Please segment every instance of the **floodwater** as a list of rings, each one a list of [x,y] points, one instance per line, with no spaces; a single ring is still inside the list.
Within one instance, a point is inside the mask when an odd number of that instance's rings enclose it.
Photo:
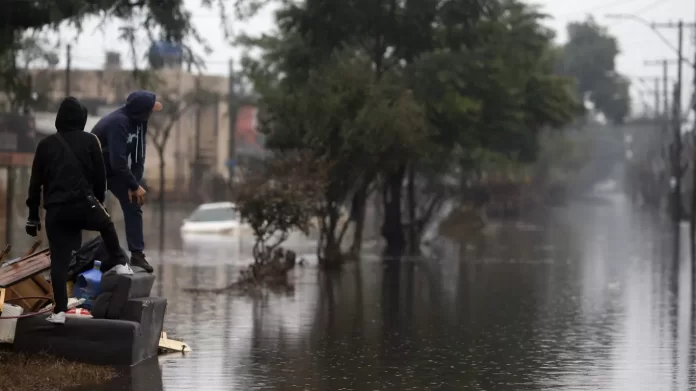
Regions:
[[[186,288],[223,286],[234,279],[246,253],[230,240],[192,239],[183,243],[177,234],[178,216],[169,213],[167,252],[153,259],[159,279],[154,291],[169,298],[165,329],[170,336],[187,342],[195,351],[185,356],[175,353],[143,366],[103,390],[357,390],[483,390],[487,391],[566,390],[694,390],[694,314],[690,297],[691,274],[687,242],[675,243],[674,229],[665,221],[635,209],[619,194],[604,194],[549,211],[534,223],[494,224],[483,236],[456,235],[436,240],[428,259],[405,260],[398,266],[386,267],[377,257],[367,257],[361,263],[348,265],[341,274],[324,275],[311,264],[295,271],[293,291],[259,297],[185,293]],[[298,251],[312,255],[312,244],[296,245]],[[681,227],[683,237],[689,229]]]

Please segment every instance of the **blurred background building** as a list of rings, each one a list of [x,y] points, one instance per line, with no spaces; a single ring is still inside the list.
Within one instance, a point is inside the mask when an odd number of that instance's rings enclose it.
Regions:
[[[31,162],[36,145],[41,139],[55,132],[54,120],[60,101],[67,95],[73,95],[86,105],[89,111],[86,131],[90,131],[103,116],[123,105],[129,93],[142,88],[152,89],[164,102],[178,102],[183,113],[177,120],[163,117],[149,123],[150,132],[157,131],[156,127],[174,122],[162,156],[165,164],[163,189],[159,189],[159,156],[152,140],[148,139],[145,169],[145,183],[154,200],[163,190],[168,202],[193,203],[216,201],[228,197],[234,177],[246,167],[252,167],[265,156],[264,135],[258,132],[258,111],[252,99],[240,98],[234,90],[234,80],[228,76],[201,75],[183,66],[183,52],[179,46],[155,42],[149,51],[150,72],[156,76],[155,87],[148,87],[146,82],[135,76],[133,70],[122,68],[120,55],[112,51],[105,54],[103,69],[92,70],[47,68],[30,70],[37,99],[36,109],[20,113],[11,113],[6,95],[0,95],[0,221],[7,221],[7,225],[18,224],[16,217],[25,215],[25,201]],[[208,99],[194,102],[192,98],[199,91],[204,91]],[[153,114],[168,117],[169,111]],[[0,227],[3,236],[8,227]]]

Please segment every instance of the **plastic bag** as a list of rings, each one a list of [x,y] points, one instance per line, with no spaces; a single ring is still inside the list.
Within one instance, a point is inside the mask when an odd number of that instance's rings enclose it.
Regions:
[[[97,236],[86,243],[76,252],[73,254],[68,271],[68,281],[72,281],[74,282],[77,276],[93,268],[93,264],[94,260],[100,260],[102,263],[102,270],[107,271],[108,265],[112,265],[115,263],[110,262],[110,256],[102,239],[101,236]],[[126,259],[128,259],[127,254],[122,249],[122,256]]]

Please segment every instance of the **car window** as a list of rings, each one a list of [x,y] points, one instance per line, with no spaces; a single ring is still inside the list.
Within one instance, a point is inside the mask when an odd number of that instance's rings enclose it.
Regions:
[[[237,213],[234,209],[230,208],[216,208],[212,209],[199,209],[194,212],[188,219],[188,221],[193,222],[214,222],[234,220],[238,220]]]

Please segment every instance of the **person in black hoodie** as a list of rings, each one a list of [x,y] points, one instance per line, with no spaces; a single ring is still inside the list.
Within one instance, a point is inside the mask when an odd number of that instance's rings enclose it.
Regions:
[[[43,205],[46,210],[45,225],[51,256],[51,278],[54,294],[55,308],[48,320],[53,323],[64,324],[68,300],[66,284],[68,270],[73,252],[81,248],[82,230],[99,231],[110,256],[109,263],[104,262],[103,270],[114,268],[116,273],[128,275],[133,274],[122,251],[115,228],[110,216],[103,205],[106,193],[106,177],[100,143],[95,136],[84,131],[87,118],[87,110],[74,96],[62,100],[55,122],[57,133],[47,137],[39,142],[34,156],[27,200],[29,215],[26,226],[27,235],[36,236],[41,229],[39,210],[43,189]]]
[[[146,192],[141,185],[143,179],[146,150],[146,137],[148,121],[153,111],[158,111],[162,109],[162,104],[156,101],[156,96],[153,92],[141,90],[131,93],[127,98],[125,105],[105,116],[93,128],[92,133],[98,137],[103,147],[103,152],[108,182],[108,189],[118,199],[124,215],[126,235],[129,249],[131,253],[131,265],[143,268],[146,272],[151,273],[153,269],[146,260],[144,253],[144,239],[142,209]]]

